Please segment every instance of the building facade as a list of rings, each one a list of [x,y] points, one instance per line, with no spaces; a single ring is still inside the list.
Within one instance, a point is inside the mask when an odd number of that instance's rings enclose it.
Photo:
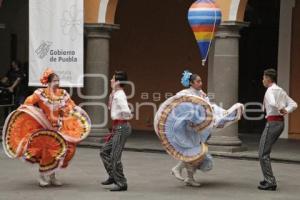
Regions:
[[[261,115],[263,111],[258,111],[259,107],[254,103],[263,101],[264,89],[261,84],[261,75],[264,69],[271,67],[277,68],[279,75],[277,83],[286,90],[295,101],[300,102],[300,93],[298,87],[300,87],[300,38],[296,36],[300,35],[300,0],[215,0],[222,11],[222,24],[217,34],[215,44],[211,52],[208,64],[202,68],[200,54],[187,20],[187,10],[194,0],[128,0],[124,1],[112,0],[85,0],[85,22],[86,40],[85,71],[89,73],[100,73],[109,76],[117,69],[126,70],[134,86],[129,87],[127,92],[132,94],[129,99],[135,114],[135,118],[132,123],[135,130],[153,131],[153,116],[160,103],[181,89],[180,80],[181,74],[185,68],[201,75],[204,83],[204,90],[213,95],[216,101],[226,107],[238,101],[245,103],[254,102],[248,108],[256,110],[256,113],[249,113],[249,116],[256,117]],[[1,54],[0,63],[2,67],[0,71],[1,75],[5,72],[10,60],[17,58],[26,63],[28,56],[28,1],[11,0],[5,1],[0,11],[0,40]],[[239,128],[234,126],[223,133],[226,139],[216,139],[216,143],[226,140],[226,145],[239,146],[238,133],[260,134],[263,128],[263,120],[244,120],[239,123]],[[300,138],[300,108],[287,118],[286,129],[282,137],[287,138]],[[106,113],[95,105],[90,111],[93,120],[100,121]],[[98,89],[87,83],[86,90],[91,93],[101,90],[101,85]]]

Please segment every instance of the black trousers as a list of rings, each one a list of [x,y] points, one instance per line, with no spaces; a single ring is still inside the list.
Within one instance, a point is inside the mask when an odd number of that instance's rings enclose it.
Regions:
[[[120,187],[127,185],[127,180],[123,172],[123,166],[121,160],[123,150],[128,137],[131,133],[131,128],[129,124],[122,124],[124,125],[119,125],[113,128],[113,136],[104,146],[100,152],[100,156],[103,162],[105,168],[110,178],[114,179],[117,185],[122,186]]]
[[[259,158],[262,171],[264,178],[264,180],[268,182],[269,184],[276,185],[276,180],[273,174],[270,157],[271,151],[273,146],[280,136],[284,129],[284,122],[282,121],[276,121],[272,122],[268,122],[265,127],[265,128],[261,137],[259,149]]]

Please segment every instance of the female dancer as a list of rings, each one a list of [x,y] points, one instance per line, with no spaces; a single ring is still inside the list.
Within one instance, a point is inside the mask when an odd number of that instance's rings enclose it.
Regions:
[[[69,94],[63,89],[59,89],[59,76],[51,69],[47,69],[43,74],[40,80],[43,85],[47,85],[47,88],[39,88],[30,96],[25,100],[24,104],[14,111],[7,117],[3,130],[3,144],[6,154],[11,158],[21,158],[31,163],[35,163],[39,164],[39,169],[40,175],[38,184],[42,187],[51,186],[61,186],[62,184],[55,176],[55,172],[59,169],[66,168],[73,157],[75,153],[77,143],[87,137],[90,131],[91,125],[90,119],[83,109],[75,105]]]

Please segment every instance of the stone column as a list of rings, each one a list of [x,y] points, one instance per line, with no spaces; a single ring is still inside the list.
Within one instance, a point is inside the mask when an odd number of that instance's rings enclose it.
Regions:
[[[85,24],[86,42],[86,53],[85,68],[84,89],[81,95],[79,91],[79,96],[81,99],[85,109],[89,115],[92,121],[92,131],[89,137],[101,137],[108,133],[107,123],[110,115],[107,109],[107,99],[110,89],[109,64],[109,44],[111,32],[116,29],[118,29],[118,25],[96,24]]]
[[[219,27],[215,37],[215,40],[212,49],[211,55],[209,61],[208,89],[208,93],[212,94],[215,103],[226,109],[230,108],[233,104],[238,102],[238,89],[239,67],[239,40],[240,36],[239,32],[241,28],[247,26],[247,23],[233,22],[223,22]],[[211,139],[209,140],[210,148],[212,151],[233,152],[245,150],[245,147],[242,147],[242,143],[238,136],[238,123],[230,126],[219,132],[213,134]]]
[[[278,66],[277,71],[278,73],[277,82],[288,94],[290,90],[291,66],[291,61],[292,45],[293,19],[293,11],[296,5],[295,0],[286,0],[280,2],[280,12],[279,29],[279,33],[278,56]],[[288,114],[285,118],[285,125],[283,133],[279,137],[289,139],[289,120],[290,118]]]

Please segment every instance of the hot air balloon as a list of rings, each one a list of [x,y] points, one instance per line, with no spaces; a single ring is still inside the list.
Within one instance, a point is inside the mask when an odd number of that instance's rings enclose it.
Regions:
[[[221,10],[216,6],[215,0],[196,0],[191,6],[188,12],[188,20],[190,25],[192,29],[199,47],[202,59],[202,65],[204,66],[208,57],[210,47],[214,37],[216,31],[218,26],[221,22],[222,16]]]

